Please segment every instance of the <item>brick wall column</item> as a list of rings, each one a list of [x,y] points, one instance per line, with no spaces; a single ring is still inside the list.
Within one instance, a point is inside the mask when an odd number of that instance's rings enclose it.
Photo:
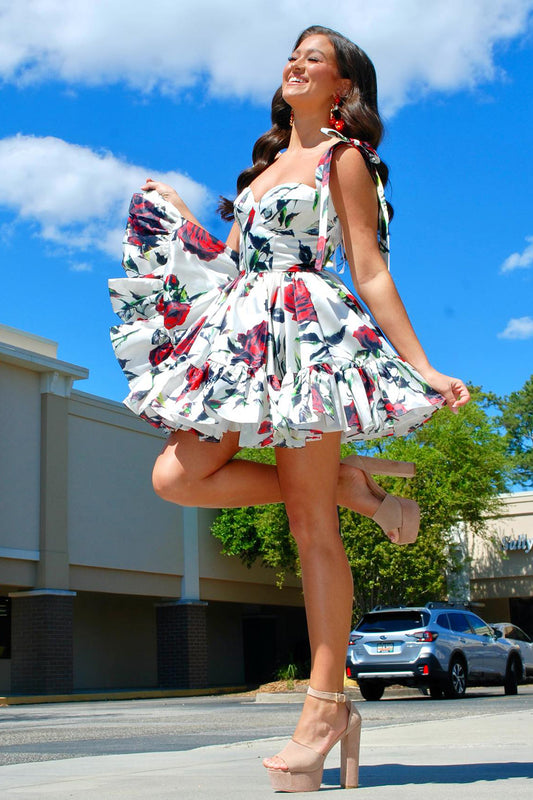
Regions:
[[[167,688],[202,688],[208,686],[207,673],[207,657],[208,657],[206,620],[207,614],[207,603],[199,601],[177,601],[158,604],[156,608],[157,632],[157,657],[159,686]]]
[[[73,600],[75,592],[44,589],[10,594],[12,604],[11,692],[27,694],[64,694],[71,693],[73,689]]]

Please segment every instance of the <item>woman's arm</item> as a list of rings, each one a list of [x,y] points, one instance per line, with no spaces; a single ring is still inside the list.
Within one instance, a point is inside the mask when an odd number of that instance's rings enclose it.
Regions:
[[[193,223],[205,229],[192,213],[188,207],[174,189],[170,186],[161,182],[148,178],[145,183],[141,188],[144,191],[148,191],[155,190],[166,200],[175,206],[183,217]],[[229,247],[238,252],[239,248],[239,237],[240,235],[238,226],[235,221],[230,230],[226,243]]]
[[[440,373],[431,366],[412,326],[404,306],[380,253],[377,238],[378,203],[375,185],[368,171],[362,155],[354,147],[337,148],[333,156],[331,179],[331,190],[333,202],[343,230],[345,249],[356,291],[371,311],[376,321],[401,357],[415,368],[434,389],[443,395],[452,411],[466,404],[470,398],[467,388],[461,380]]]
[[[240,230],[238,225],[236,221],[234,221],[228,236],[226,240],[226,245],[235,251],[239,253],[240,235]]]
[[[147,178],[146,183],[140,188],[144,191],[156,191],[166,200],[175,206],[184,218],[201,227],[203,227],[201,224],[192,213],[182,199],[172,187],[162,182]]]

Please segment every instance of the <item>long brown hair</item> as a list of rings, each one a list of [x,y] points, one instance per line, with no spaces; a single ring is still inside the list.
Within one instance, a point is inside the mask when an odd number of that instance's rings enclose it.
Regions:
[[[376,150],[383,136],[383,125],[378,111],[377,98],[377,83],[375,69],[371,61],[364,51],[340,33],[326,27],[315,25],[306,28],[299,36],[292,50],[296,50],[304,39],[312,35],[325,35],[334,47],[338,70],[341,78],[348,78],[351,82],[351,89],[340,106],[340,113],[345,125],[343,135],[367,142]],[[237,190],[238,194],[274,161],[278,153],[289,145],[290,133],[290,118],[291,108],[282,96],[282,88],[278,87],[272,100],[271,115],[272,127],[255,142],[252,153],[252,165],[241,172],[237,180]],[[218,210],[222,218],[229,221],[234,218],[232,201],[221,196]],[[382,162],[376,166],[383,185],[387,184],[389,171],[386,165]],[[389,205],[389,213],[392,218],[392,209]]]

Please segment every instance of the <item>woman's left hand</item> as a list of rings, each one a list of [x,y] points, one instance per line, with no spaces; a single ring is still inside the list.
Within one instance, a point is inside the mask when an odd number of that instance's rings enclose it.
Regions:
[[[441,373],[432,368],[430,368],[421,373],[426,382],[436,391],[440,393],[446,400],[448,406],[452,412],[457,413],[459,408],[467,404],[471,398],[468,388],[462,380]]]

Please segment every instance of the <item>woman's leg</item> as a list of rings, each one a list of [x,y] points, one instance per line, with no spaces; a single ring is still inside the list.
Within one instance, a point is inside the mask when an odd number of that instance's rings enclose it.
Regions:
[[[154,490],[163,499],[185,506],[196,506],[208,508],[240,507],[281,502],[281,498],[276,467],[245,460],[231,460],[239,450],[239,432],[228,432],[217,443],[201,441],[197,435],[191,432],[178,431],[171,434],[155,463],[152,476]]]
[[[289,519],[291,531],[298,546],[311,651],[311,665],[310,684],[315,689],[331,692],[343,692],[345,663],[351,622],[353,591],[352,575],[339,532],[337,509],[337,501],[340,446],[340,434],[327,434],[319,441],[310,443],[303,449],[276,449],[279,484]],[[294,736],[295,740],[325,753],[345,728],[347,721],[347,707],[342,704],[326,702],[307,695]],[[264,761],[269,768],[284,768],[285,764],[279,756]]]
[[[242,460],[231,460],[240,449],[238,443],[239,434],[231,432],[225,434],[219,443],[202,442],[195,433],[179,431],[170,435],[154,466],[153,481],[155,492],[164,499],[181,505],[219,508],[240,507],[282,502],[277,466]],[[370,491],[360,470],[338,462],[335,469],[338,476],[336,504],[349,508],[367,516],[372,516],[379,506],[379,501]],[[301,448],[297,452],[308,452],[309,447]]]

